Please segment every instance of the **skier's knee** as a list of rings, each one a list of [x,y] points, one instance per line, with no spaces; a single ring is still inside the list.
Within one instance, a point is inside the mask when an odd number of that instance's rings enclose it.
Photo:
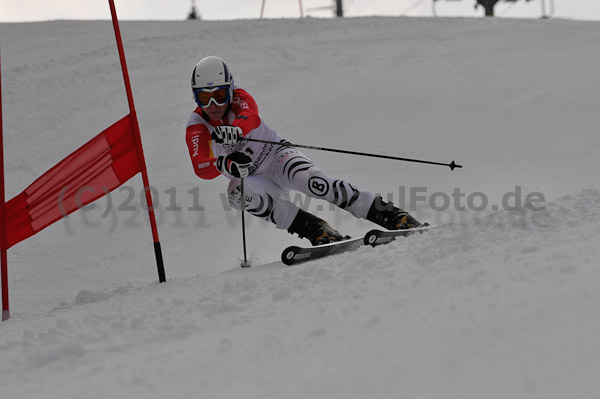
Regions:
[[[328,195],[330,188],[330,181],[319,169],[315,167],[316,168],[310,168],[307,173],[306,183],[309,191],[313,196],[320,197],[324,197]]]

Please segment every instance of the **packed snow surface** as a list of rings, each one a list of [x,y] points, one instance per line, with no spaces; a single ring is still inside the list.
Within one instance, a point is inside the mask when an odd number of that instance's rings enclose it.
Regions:
[[[0,389],[2,399],[57,398],[410,398],[421,399],[592,398],[600,391],[600,268],[600,156],[600,23],[555,20],[360,18],[354,19],[203,22],[125,22],[121,26],[150,178],[159,201],[157,214],[168,282],[158,284],[149,223],[140,203],[141,179],[137,175],[122,188],[9,250],[9,277],[12,318],[0,324]],[[250,269],[241,269],[242,247],[240,214],[224,205],[225,177],[205,182],[194,176],[184,139],[185,122],[194,107],[188,81],[194,64],[205,55],[219,55],[230,64],[237,83],[254,95],[266,123],[294,143],[462,164],[459,169],[305,150],[323,171],[393,199],[423,221],[447,224],[429,233],[289,268],[278,260],[286,245],[308,244],[261,221],[247,218]],[[13,197],[64,157],[129,112],[110,22],[56,22],[0,25],[7,199]],[[292,198],[349,235],[359,236],[373,226],[316,201],[297,196]]]

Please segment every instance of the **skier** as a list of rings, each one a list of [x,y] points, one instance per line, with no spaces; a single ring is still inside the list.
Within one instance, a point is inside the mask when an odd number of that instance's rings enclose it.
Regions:
[[[246,212],[265,220],[274,223],[276,227],[310,240],[312,246],[348,239],[325,221],[303,210],[284,197],[285,193],[295,190],[314,198],[323,199],[349,212],[357,218],[364,218],[390,230],[413,228],[421,224],[405,211],[383,201],[381,197],[360,189],[346,181],[327,177],[303,153],[292,147],[246,141],[241,138],[250,138],[285,143],[259,116],[257,106],[251,95],[243,89],[234,85],[234,78],[227,64],[220,57],[210,56],[199,61],[193,70],[191,81],[193,96],[198,106],[189,119],[186,130],[186,140],[195,173],[202,179],[212,179],[222,174],[231,180],[227,189],[230,206],[241,210],[243,201]],[[245,201],[241,200],[243,178]]]

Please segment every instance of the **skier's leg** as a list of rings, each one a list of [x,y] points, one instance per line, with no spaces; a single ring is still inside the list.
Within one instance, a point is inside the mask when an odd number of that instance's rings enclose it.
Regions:
[[[360,189],[346,181],[328,177],[307,157],[301,152],[294,148],[285,148],[278,150],[279,155],[273,165],[271,172],[276,183],[284,188],[299,191],[311,197],[325,200],[349,212],[358,218],[366,218],[375,197],[370,191]]]
[[[312,161],[301,152],[294,148],[284,148],[277,151],[279,155],[277,161],[273,163],[272,175],[279,186],[299,191],[311,197],[323,199],[349,212],[358,218],[364,218],[388,229],[404,229],[421,225],[418,221],[406,212],[390,203],[385,203],[380,196],[376,197],[369,191],[360,189],[346,181],[328,177],[314,165]]]
[[[298,207],[289,201],[282,198],[285,191],[278,187],[271,181],[265,177],[253,175],[244,178],[245,210],[252,215],[273,223],[280,229],[288,229],[292,223],[298,212]],[[241,209],[241,179],[235,178],[230,181],[228,188],[228,201],[231,206],[237,209]]]
[[[313,245],[317,245],[344,239],[343,235],[334,229],[325,221],[301,209],[289,201],[283,198],[285,191],[263,176],[255,175],[244,178],[245,211],[262,219],[273,223],[280,229],[286,230],[292,234],[297,234],[302,238],[307,237]],[[241,179],[231,179],[228,189],[228,200],[231,206],[237,209],[241,209],[241,190]]]

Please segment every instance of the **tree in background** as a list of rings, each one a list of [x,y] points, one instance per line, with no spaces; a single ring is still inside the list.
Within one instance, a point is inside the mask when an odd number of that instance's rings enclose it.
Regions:
[[[188,14],[187,19],[190,20],[200,20],[201,18],[200,14],[198,12],[197,8],[195,4],[195,0],[192,0],[192,3],[190,12]]]
[[[475,0],[475,6],[476,10],[479,6],[482,6],[484,10],[484,15],[488,17],[493,17],[495,14],[495,6],[502,1],[507,3],[511,3],[516,4],[520,0]],[[542,11],[541,18],[550,18],[554,13],[554,0],[540,0],[539,2],[541,6]],[[436,3],[443,0],[433,0],[433,13],[436,17]],[[421,0],[409,8],[410,11],[416,6],[421,4],[422,0]],[[462,0],[446,0],[457,2]],[[532,0],[522,0],[525,2],[529,2]]]
[[[484,8],[485,15],[488,16],[494,16],[494,9],[495,5],[501,0],[476,0],[476,7],[480,5]]]

